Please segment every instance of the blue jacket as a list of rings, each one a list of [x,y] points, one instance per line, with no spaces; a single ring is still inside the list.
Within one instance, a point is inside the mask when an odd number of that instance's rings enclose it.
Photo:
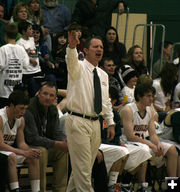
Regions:
[[[70,11],[66,6],[62,4],[58,4],[58,6],[54,8],[51,9],[47,7],[42,3],[41,5],[43,20],[43,25],[44,27],[49,29],[50,30],[50,34],[57,33],[67,28],[71,21],[71,13]]]

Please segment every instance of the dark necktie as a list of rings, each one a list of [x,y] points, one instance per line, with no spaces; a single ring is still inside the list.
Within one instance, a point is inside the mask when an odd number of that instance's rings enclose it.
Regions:
[[[99,76],[98,76],[96,68],[95,67],[93,71],[94,75],[94,109],[97,114],[99,114],[102,110],[102,99],[101,88]]]

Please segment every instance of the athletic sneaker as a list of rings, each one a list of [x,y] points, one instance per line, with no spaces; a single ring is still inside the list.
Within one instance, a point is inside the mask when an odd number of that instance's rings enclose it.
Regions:
[[[148,187],[148,183],[143,183],[139,185],[138,188],[137,192],[152,192],[149,186]]]
[[[122,184],[121,187],[122,192],[134,192],[134,187],[132,183],[128,184]]]
[[[126,184],[118,183],[112,186],[108,187],[108,192],[134,192],[133,185],[131,184]]]
[[[108,187],[108,192],[122,192],[121,187],[121,183],[116,183],[118,184],[115,184],[111,186]]]

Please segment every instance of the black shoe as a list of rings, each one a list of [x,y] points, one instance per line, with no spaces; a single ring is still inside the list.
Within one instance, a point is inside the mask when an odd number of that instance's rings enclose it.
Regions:
[[[132,183],[128,184],[122,184],[121,187],[122,192],[134,192],[134,187]]]

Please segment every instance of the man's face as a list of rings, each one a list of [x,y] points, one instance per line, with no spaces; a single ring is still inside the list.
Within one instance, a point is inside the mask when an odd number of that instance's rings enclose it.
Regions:
[[[105,59],[103,68],[105,72],[109,75],[114,75],[116,65],[115,67],[115,65],[113,61],[111,60],[106,60]]]
[[[15,106],[12,104],[11,104],[13,111],[14,117],[18,119],[22,117],[22,115],[23,117],[25,113],[28,106],[29,105],[25,105],[21,104]]]
[[[164,55],[168,56],[169,58],[171,56],[172,50],[172,46],[173,48],[172,44],[169,44],[168,47],[163,49]]]
[[[88,49],[85,48],[84,50],[86,54],[86,59],[95,66],[97,66],[99,61],[102,59],[103,53],[103,45],[101,40],[99,39],[94,38],[94,39],[91,40],[90,45]]]
[[[139,101],[145,106],[151,106],[152,102],[153,104],[154,97],[153,93],[151,91],[147,93],[144,93],[146,94],[142,97],[140,97]]]
[[[45,0],[43,1],[46,6],[50,8],[56,7],[58,4],[58,0]]]
[[[49,87],[45,85],[45,86],[42,87],[38,94],[38,97],[41,104],[46,108],[53,104],[55,99],[56,99],[56,88],[54,87]]]

